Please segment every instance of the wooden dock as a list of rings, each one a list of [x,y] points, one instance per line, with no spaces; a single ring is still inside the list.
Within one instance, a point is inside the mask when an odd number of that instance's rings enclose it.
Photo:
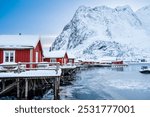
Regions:
[[[29,99],[29,92],[31,91],[35,91],[38,86],[43,85],[46,83],[48,84],[50,82],[52,85],[53,90],[54,94],[54,99],[59,99],[59,90],[61,74],[61,69],[59,63],[18,63],[16,64],[11,64],[3,65],[5,64],[0,65],[0,66],[4,68],[5,69],[1,69],[0,76],[0,81],[1,85],[0,90],[0,95],[3,95],[7,93],[16,88],[16,97],[19,99]],[[22,65],[26,65],[28,64],[33,65],[46,64],[50,65],[54,64],[57,66],[52,66],[45,68],[22,68]],[[7,68],[9,69],[6,69]]]

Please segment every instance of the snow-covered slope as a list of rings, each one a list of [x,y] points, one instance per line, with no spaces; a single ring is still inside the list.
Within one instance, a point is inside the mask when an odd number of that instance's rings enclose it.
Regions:
[[[149,33],[150,35],[150,6],[145,6],[147,7],[144,7],[138,10],[136,13],[140,20],[141,20],[143,28],[146,29],[147,33]]]
[[[53,50],[66,50],[70,51],[75,54],[76,57],[79,58],[98,59],[104,56],[127,57],[137,57],[141,56],[141,49],[145,49],[149,48],[150,43],[149,38],[142,23],[143,22],[129,6],[126,6],[118,7],[114,9],[104,6],[97,7],[93,8],[82,6],[77,9],[77,10],[74,16],[70,22],[65,26],[62,32],[56,39],[52,46]]]

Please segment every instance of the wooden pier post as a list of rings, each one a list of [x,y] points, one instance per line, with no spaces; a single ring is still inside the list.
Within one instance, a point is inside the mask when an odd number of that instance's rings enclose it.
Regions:
[[[16,78],[17,86],[17,97],[19,100],[20,96],[20,82],[19,77],[17,80]]]
[[[58,77],[54,79],[54,100],[58,100],[59,98],[59,91],[60,79],[59,77]]]
[[[25,82],[25,99],[28,99],[28,79],[26,77]]]
[[[35,94],[36,84],[36,79],[33,79],[33,91]]]
[[[2,90],[6,89],[5,88],[5,80],[2,80]]]

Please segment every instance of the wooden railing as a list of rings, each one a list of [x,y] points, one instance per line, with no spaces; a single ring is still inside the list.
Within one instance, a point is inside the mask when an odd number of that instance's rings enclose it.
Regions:
[[[16,63],[11,63],[7,64],[7,63],[0,64],[0,72],[15,72],[20,73],[24,71],[31,70],[55,70],[57,74],[58,72],[58,71],[60,68],[60,63],[58,62],[20,62]],[[34,67],[31,67],[32,66],[34,65]],[[26,67],[29,66],[30,66],[30,67]]]

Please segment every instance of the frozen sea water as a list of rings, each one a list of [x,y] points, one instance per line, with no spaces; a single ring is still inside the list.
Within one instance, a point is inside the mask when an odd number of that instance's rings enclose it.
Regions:
[[[76,74],[75,78],[68,83],[68,85],[61,86],[60,89],[60,99],[63,100],[150,100],[150,74],[141,74],[139,71],[142,65],[129,65],[128,67],[124,67],[112,68],[111,67],[105,68],[101,68],[99,67],[95,68],[91,68],[84,70],[83,70]],[[38,99],[46,100],[50,100],[53,99],[53,93],[52,89],[45,94],[43,94],[43,97],[38,97]],[[15,98],[9,97],[1,97],[1,99],[13,99]]]
[[[76,75],[76,78],[73,82],[72,80],[72,85],[61,87],[60,98],[66,100],[64,99],[85,100],[111,100],[109,99],[117,100],[115,99],[124,100],[138,100],[136,99],[143,100],[149,100],[150,98],[150,74],[141,74],[138,70],[142,67],[139,65],[129,65],[128,67],[110,68],[93,68],[83,71],[82,71]]]

